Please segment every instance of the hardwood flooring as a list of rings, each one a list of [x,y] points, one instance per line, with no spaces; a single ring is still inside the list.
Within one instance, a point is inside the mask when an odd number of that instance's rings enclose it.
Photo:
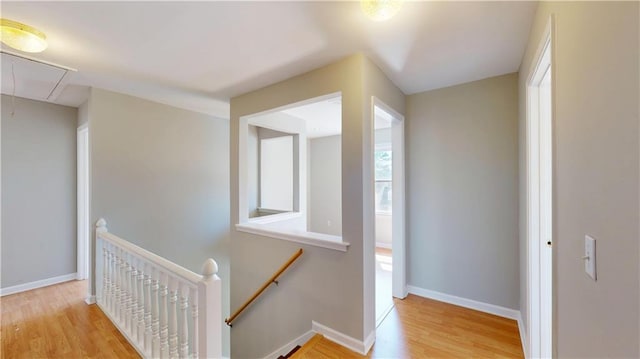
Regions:
[[[410,295],[404,300],[394,299],[395,307],[377,329],[377,341],[366,357],[351,351],[320,336],[316,336],[291,357],[300,359],[357,358],[428,358],[480,357],[485,358],[506,357],[519,358],[523,357],[517,325],[515,321],[468,309],[420,297]],[[57,285],[7,296],[0,298],[2,358],[139,358],[138,354],[96,305],[86,305],[83,300],[87,284],[83,281],[73,281]]]
[[[502,357],[524,358],[522,350],[517,323],[512,320],[412,295],[402,300],[394,299],[395,307],[378,328],[376,342],[366,357],[349,350],[319,335],[315,337],[291,357],[299,359],[356,358],[490,358]]]
[[[69,282],[7,296],[0,298],[1,316],[1,326],[2,358],[140,358],[135,350],[96,305],[88,305],[83,301],[86,290],[86,281],[72,281]]]

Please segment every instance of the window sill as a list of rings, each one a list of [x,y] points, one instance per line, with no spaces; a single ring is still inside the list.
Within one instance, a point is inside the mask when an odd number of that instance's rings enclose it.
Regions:
[[[254,234],[293,242],[325,248],[339,251],[346,252],[351,243],[343,242],[341,237],[319,233],[290,230],[275,229],[269,228],[258,223],[244,223],[242,224],[236,224],[236,230],[242,232]]]
[[[286,212],[282,213],[274,214],[257,217],[250,218],[247,223],[254,224],[265,224],[277,222],[292,219],[298,218],[303,215],[299,212]]]

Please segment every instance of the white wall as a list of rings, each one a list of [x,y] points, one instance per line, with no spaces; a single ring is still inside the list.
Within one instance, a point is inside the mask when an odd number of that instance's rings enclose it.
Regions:
[[[407,158],[408,274],[409,285],[513,309],[519,309],[518,200],[518,101],[517,74],[509,74],[460,85],[407,96],[406,139]]]
[[[310,169],[309,182],[309,231],[340,236],[342,232],[341,193],[341,135],[310,139],[309,144],[309,165]],[[376,214],[376,224],[375,243],[391,247],[392,233],[391,215],[381,214]],[[390,129],[376,130],[376,142],[390,141]]]
[[[309,214],[308,231],[340,236],[342,235],[342,223],[341,152],[341,145],[342,139],[340,135],[316,138],[308,140],[309,156],[309,209]]]
[[[1,143],[2,187],[2,230],[1,287],[4,288],[74,273],[76,272],[76,142],[77,110],[74,108],[20,98],[15,98],[15,116],[10,115],[14,107],[11,97],[2,95]]]
[[[529,41],[520,71],[520,162],[524,165],[525,147],[526,81],[545,26],[551,15],[555,17],[555,35],[552,48],[554,123],[554,180],[553,220],[554,224],[554,326],[555,354],[559,357],[601,357],[636,358],[640,356],[640,235],[639,117],[640,80],[639,63],[639,2],[541,2],[535,17]],[[594,282],[583,272],[584,234],[596,237],[598,281]],[[526,259],[525,202],[521,195],[520,239],[522,258]],[[521,191],[524,195],[525,167],[520,166]],[[522,280],[521,296],[522,306],[526,307],[526,289]],[[526,261],[522,261],[521,271],[526,271]]]
[[[228,121],[125,95],[93,88],[91,92],[89,106],[89,120],[91,167],[91,212],[92,224],[101,216],[107,220],[110,232],[198,273],[203,262],[210,257],[217,261],[223,290],[223,316],[229,316],[229,156]],[[229,329],[224,323],[219,323],[223,328],[223,354],[229,355]]]

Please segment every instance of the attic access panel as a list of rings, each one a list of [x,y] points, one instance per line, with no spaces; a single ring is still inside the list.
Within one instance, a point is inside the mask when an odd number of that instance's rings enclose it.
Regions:
[[[13,95],[25,98],[42,101],[54,101],[61,92],[71,72],[76,70],[70,69],[23,56],[2,51],[1,56],[2,74],[1,93],[7,95]]]

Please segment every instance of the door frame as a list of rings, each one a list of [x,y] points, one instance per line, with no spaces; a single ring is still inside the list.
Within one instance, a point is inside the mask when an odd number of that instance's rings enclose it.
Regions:
[[[89,250],[90,227],[89,220],[89,157],[88,124],[83,124],[77,128],[77,227],[77,280],[86,280],[89,276],[89,263],[90,259]]]
[[[526,86],[526,224],[527,276],[526,280],[527,300],[527,336],[525,352],[531,358],[554,356],[555,350],[554,329],[554,302],[553,295],[555,288],[553,259],[555,250],[551,244],[547,247],[547,241],[551,242],[554,237],[553,224],[553,120],[555,116],[553,96],[554,91],[553,40],[553,17],[550,17],[528,74]],[[546,123],[540,113],[540,86],[548,72],[550,72],[550,117]],[[541,162],[541,158],[546,158],[547,162],[546,170]],[[543,293],[549,293],[544,299]],[[548,184],[544,182],[547,177]]]
[[[402,299],[407,296],[406,269],[406,239],[405,202],[406,198],[405,193],[405,155],[404,140],[405,142],[404,129],[405,123],[404,116],[399,113],[374,96],[372,98],[372,124],[375,123],[375,108],[378,107],[393,116],[393,120],[391,124],[392,148],[392,199],[392,293],[393,297]],[[375,159],[372,152],[372,156],[370,160],[374,163]],[[375,220],[374,222],[374,236],[375,234]],[[376,127],[372,125],[374,132]]]

